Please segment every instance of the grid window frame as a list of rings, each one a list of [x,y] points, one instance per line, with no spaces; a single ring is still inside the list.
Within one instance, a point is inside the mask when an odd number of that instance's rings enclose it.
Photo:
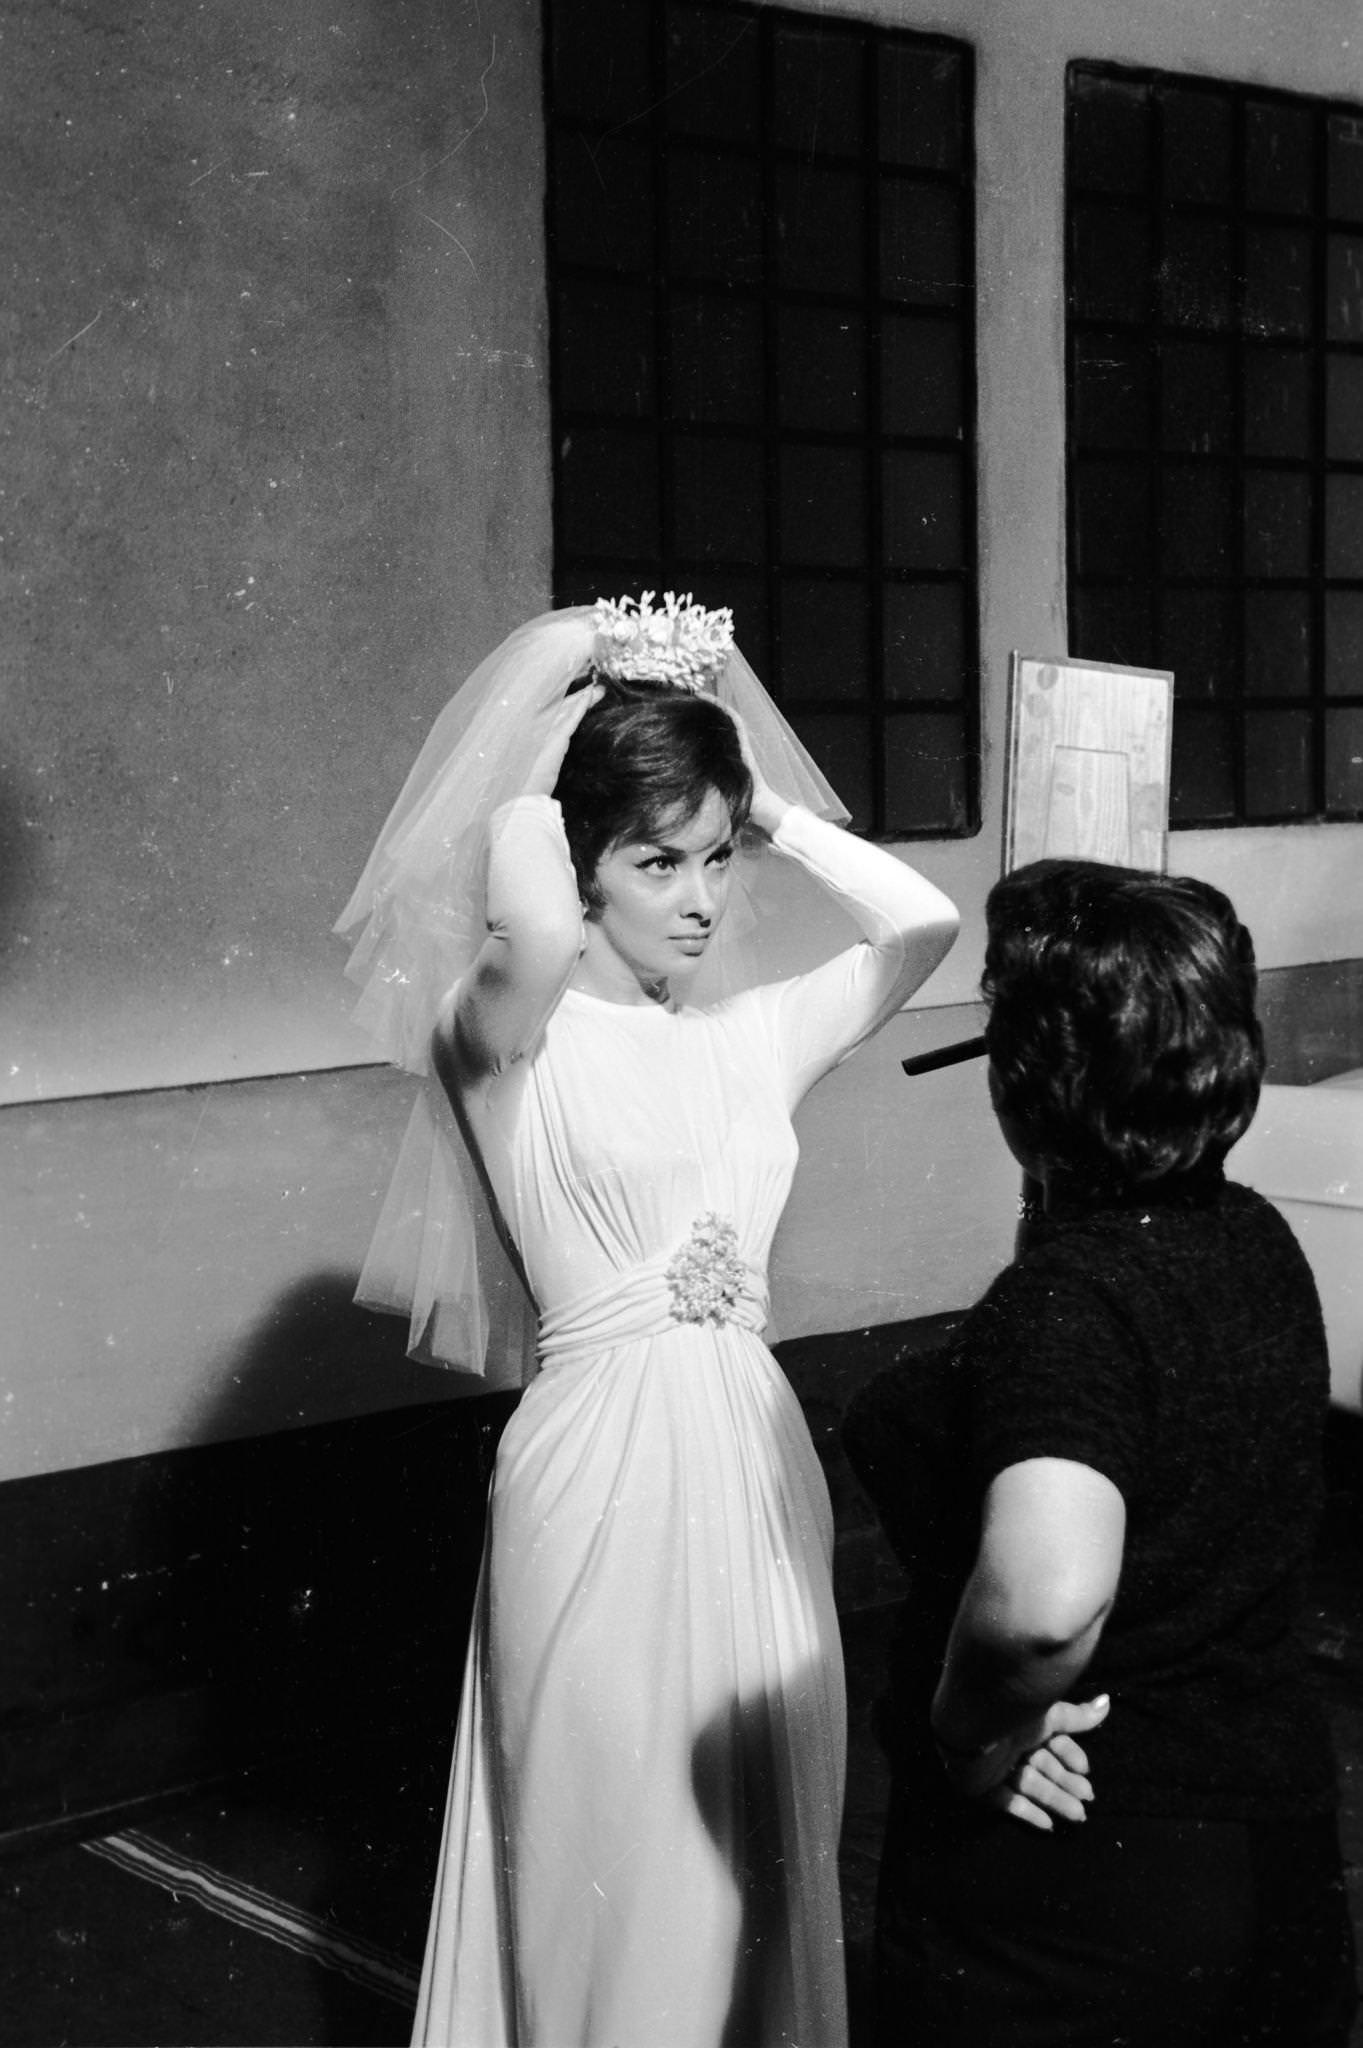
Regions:
[[[1072,644],[1084,657],[1173,670],[1176,680],[1170,825],[1198,829],[1356,821],[1363,816],[1363,780],[1342,764],[1341,735],[1363,725],[1363,667],[1347,663],[1354,613],[1363,601],[1363,106],[1218,79],[1085,62],[1068,66],[1066,100],[1067,575]]]
[[[902,840],[966,837],[980,830],[980,676],[975,448],[974,54],[949,37],[731,0],[544,0],[554,599],[561,604],[644,589],[676,589],[734,609],[738,642],[869,836]],[[594,360],[589,346],[593,311],[616,303],[625,317]],[[935,647],[904,649],[905,621],[938,635]]]

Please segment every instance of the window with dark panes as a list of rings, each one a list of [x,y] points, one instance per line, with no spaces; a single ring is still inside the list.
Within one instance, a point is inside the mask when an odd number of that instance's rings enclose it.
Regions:
[[[974,486],[973,81],[969,48],[938,38],[719,0],[546,0],[555,588],[558,603],[670,588],[734,610],[738,641],[867,833],[898,837],[958,835],[977,828],[978,664]]]
[[[1363,818],[1363,108],[1204,79],[1074,64],[1067,88],[1067,250],[1070,644],[1076,656],[1173,670],[1175,681],[1171,821],[1183,825]]]

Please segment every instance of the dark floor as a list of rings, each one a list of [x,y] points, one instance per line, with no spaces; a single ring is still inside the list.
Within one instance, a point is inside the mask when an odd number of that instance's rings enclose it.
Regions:
[[[100,1842],[69,1844],[0,1865],[0,2041],[12,2048],[360,2048],[407,2042],[443,1796],[442,1744],[422,1734],[399,1759],[398,1744],[187,1801]],[[1316,1664],[1336,1727],[1344,1792],[1344,1847],[1363,1948],[1363,1544],[1355,1531],[1320,1560],[1310,1613]],[[852,1732],[843,1871],[849,1951],[854,1966],[870,1924],[884,1779],[867,1723],[885,1642],[886,1609],[851,1615],[846,1625]]]

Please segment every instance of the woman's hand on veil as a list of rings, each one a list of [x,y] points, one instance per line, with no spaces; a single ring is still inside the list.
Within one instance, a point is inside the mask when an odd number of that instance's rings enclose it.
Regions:
[[[763,776],[742,717],[730,704],[723,707],[733,721],[738,733],[743,759],[752,779],[753,793],[748,823],[769,839],[774,834],[791,803],[772,789]]]
[[[542,740],[531,767],[525,794],[552,795],[570,742],[586,712],[601,700],[605,693],[600,683],[592,683],[560,699],[542,717]]]

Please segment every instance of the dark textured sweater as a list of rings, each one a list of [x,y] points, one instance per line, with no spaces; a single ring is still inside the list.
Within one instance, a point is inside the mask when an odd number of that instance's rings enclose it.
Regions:
[[[1327,1725],[1312,1692],[1297,1623],[1321,1501],[1321,1438],[1330,1385],[1322,1321],[1311,1272],[1285,1221],[1262,1197],[1215,1174],[1056,1215],[970,1312],[947,1351],[884,1374],[853,1406],[846,1445],[909,1574],[910,1589],[881,1725],[893,1762],[937,1802],[944,1778],[927,1742],[927,1715],[953,1613],[976,1554],[983,1493],[1000,1470],[1033,1456],[1072,1459],[1105,1474],[1123,1495],[1128,1523],[1119,1590],[1096,1653],[1074,1696],[1113,1695],[1109,1721],[1086,1741],[1104,1811],[1250,1819],[1328,1810],[1334,1795]]]

